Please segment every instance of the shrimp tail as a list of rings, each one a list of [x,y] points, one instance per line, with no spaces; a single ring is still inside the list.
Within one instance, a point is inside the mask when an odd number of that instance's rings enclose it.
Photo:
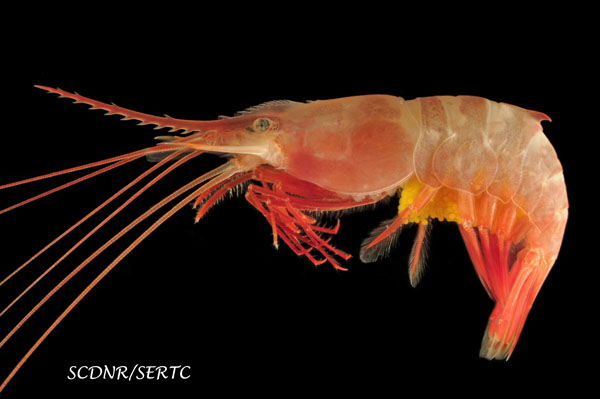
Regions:
[[[512,278],[513,282],[507,297],[502,301],[498,301],[490,317],[481,345],[480,356],[489,360],[496,359],[509,359],[516,345],[528,314],[539,291],[550,269],[541,255],[539,250],[525,250],[520,253],[514,266],[515,274]]]
[[[538,293],[551,268],[544,257],[541,248],[522,248],[518,250],[512,241],[504,238],[502,233],[491,233],[485,228],[459,226],[475,269],[489,295],[496,303],[495,307],[489,320],[482,342],[480,356],[487,359],[508,360],[515,347],[529,312]]]

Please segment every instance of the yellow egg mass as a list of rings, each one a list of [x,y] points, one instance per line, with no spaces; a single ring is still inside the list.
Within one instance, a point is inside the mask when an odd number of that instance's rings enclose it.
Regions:
[[[429,202],[421,212],[413,213],[404,223],[417,223],[428,224],[429,219],[437,219],[441,221],[446,221],[460,223],[457,204],[457,191],[445,187],[441,187],[435,195],[433,199]],[[407,182],[402,191],[398,210],[399,214],[413,202],[415,197],[423,185],[415,176]]]

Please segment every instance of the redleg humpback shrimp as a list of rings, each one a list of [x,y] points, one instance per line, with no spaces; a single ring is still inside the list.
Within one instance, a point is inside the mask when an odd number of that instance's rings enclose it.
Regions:
[[[159,136],[159,145],[96,162],[0,186],[0,190],[72,172],[95,169],[83,176],[0,211],[4,213],[140,158],[150,158],[157,162],[9,274],[0,284],[4,284],[37,257],[131,187],[148,181],[47,269],[0,313],[0,317],[59,263],[148,188],[181,165],[204,152],[228,155],[228,160],[220,166],[198,177],[166,196],[102,245],[53,288],[0,342],[1,348],[39,308],[90,262],[137,225],[173,201],[168,210],[132,242],[81,293],[48,328],[3,381],[2,389],[59,323],[126,255],[173,214],[191,202],[197,209],[195,220],[199,221],[214,204],[230,191],[243,186],[246,199],[262,214],[271,227],[275,246],[282,242],[298,255],[317,265],[327,263],[340,270],[350,255],[332,245],[329,238],[337,233],[341,222],[334,227],[324,227],[315,215],[361,207],[399,195],[398,214],[392,221],[385,222],[365,239],[359,254],[362,262],[372,262],[385,255],[403,225],[413,223],[419,225],[409,262],[409,280],[415,287],[423,271],[427,239],[433,219],[457,223],[476,272],[495,306],[484,334],[480,356],[489,359],[508,359],[513,351],[531,307],[559,252],[568,215],[568,202],[562,168],[555,152],[542,130],[540,122],[550,119],[544,114],[472,96],[438,96],[408,100],[387,95],[369,95],[310,102],[272,101],[253,107],[232,116],[208,122],[152,116],[49,87],[37,87],[98,109],[178,134]]]

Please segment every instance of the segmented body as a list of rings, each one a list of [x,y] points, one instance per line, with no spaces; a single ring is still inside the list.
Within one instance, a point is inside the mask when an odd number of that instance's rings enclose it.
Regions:
[[[400,212],[410,206],[418,193],[438,190],[431,201],[420,211],[409,216],[406,222],[426,223],[429,216],[455,222],[459,225],[473,262],[482,282],[490,295],[497,303],[482,349],[482,356],[493,358],[504,358],[510,355],[529,309],[558,254],[562,240],[568,215],[568,203],[562,167],[553,148],[543,132],[539,122],[549,119],[543,114],[475,97],[460,96],[423,98],[405,102],[420,126],[420,135],[414,151],[415,178],[410,182],[401,199]]]
[[[475,97],[431,97],[405,101],[401,98],[383,95],[361,96],[305,103],[275,101],[251,108],[233,117],[212,121],[193,121],[148,115],[55,89],[40,87],[46,90],[108,112],[182,133],[176,136],[160,136],[160,145],[76,168],[1,186],[2,189],[74,171],[105,165],[103,169],[0,211],[5,212],[124,164],[146,156],[158,162],[44,248],[4,280],[2,284],[91,216],[131,187],[162,168],[161,173],[134,194],[43,273],[43,277],[90,236],[155,182],[202,152],[228,154],[231,158],[225,164],[196,178],[171,194],[134,220],[93,253],[40,301],[2,341],[1,346],[58,290],[92,260],[139,223],[178,197],[177,203],[128,246],[69,306],[27,353],[3,383],[3,387],[47,336],[93,287],[147,236],[178,210],[192,201],[198,209],[197,222],[226,193],[247,183],[246,198],[271,224],[275,246],[281,240],[298,255],[305,256],[316,265],[327,262],[343,270],[338,258],[349,259],[349,255],[334,247],[325,236],[335,234],[339,229],[320,226],[311,212],[339,211],[376,203],[391,195],[400,195],[397,217],[374,231],[364,242],[360,255],[361,261],[372,262],[383,254],[402,225],[409,223],[420,224],[409,265],[409,276],[414,286],[422,274],[427,235],[431,218],[457,223],[478,275],[496,305],[483,340],[481,357],[502,359],[510,356],[535,298],[558,255],[568,214],[568,204],[562,168],[554,150],[543,133],[540,122],[548,118],[540,113]],[[2,312],[0,316],[38,282],[38,278]]]
[[[550,264],[554,263],[559,250],[566,221],[568,204],[562,168],[555,151],[543,132],[539,122],[549,119],[543,114],[475,97],[435,97],[419,99],[420,109],[413,111],[421,120],[422,129],[414,154],[415,173],[419,181],[430,187],[445,187],[461,193],[470,193],[474,198],[466,198],[465,209],[459,209],[460,216],[452,221],[482,226],[493,232],[506,225],[496,226],[497,220],[485,216],[486,212],[498,213],[497,206],[515,208],[519,221],[526,225],[520,230],[512,228],[513,235],[504,230],[505,238],[517,243],[525,236],[530,247],[543,249],[546,262]],[[471,207],[468,203],[475,200],[491,204]]]

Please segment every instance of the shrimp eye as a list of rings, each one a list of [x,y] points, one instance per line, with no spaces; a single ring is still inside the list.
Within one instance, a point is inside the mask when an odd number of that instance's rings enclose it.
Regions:
[[[270,126],[271,128],[272,123],[269,119],[263,118],[259,118],[254,121],[253,126],[254,130],[259,132],[263,132],[269,130]]]

